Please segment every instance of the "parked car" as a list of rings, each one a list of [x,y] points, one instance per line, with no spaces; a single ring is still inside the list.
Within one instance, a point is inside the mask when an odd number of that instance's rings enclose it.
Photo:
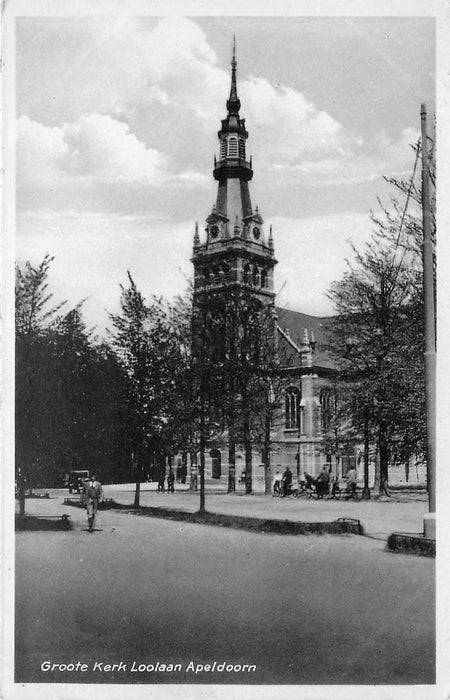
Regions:
[[[85,481],[89,479],[90,474],[88,470],[74,470],[69,473],[66,479],[66,486],[68,487],[70,495],[74,491],[81,494]]]

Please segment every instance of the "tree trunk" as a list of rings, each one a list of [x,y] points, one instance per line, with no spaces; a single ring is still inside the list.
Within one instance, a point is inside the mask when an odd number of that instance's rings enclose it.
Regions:
[[[197,454],[195,450],[190,451],[190,480],[189,491],[198,491],[198,473],[197,458]]]
[[[186,483],[187,469],[187,451],[183,449],[182,456],[182,460],[181,483],[185,484]]]
[[[200,495],[200,502],[199,511],[202,515],[206,512],[205,507],[205,459],[206,441],[205,430],[204,405],[202,400],[200,426]]]
[[[245,491],[246,495],[252,494],[252,447],[249,416],[247,406],[244,411],[243,437],[245,456]]]
[[[138,450],[134,450],[131,454],[131,462],[132,472],[135,478],[135,484],[134,507],[139,509],[140,505],[140,485],[139,474],[140,476],[139,467],[140,467],[138,459],[136,456]]]
[[[139,509],[140,505],[140,482],[137,476],[136,481],[135,488],[134,507]]]
[[[236,446],[235,439],[234,422],[232,417],[229,423],[228,430],[228,434],[229,438],[228,443],[228,466],[229,464],[228,473],[228,493],[235,493],[236,489]]]
[[[24,517],[25,514],[25,494],[26,490],[25,479],[21,473],[18,479],[18,483],[19,505],[19,514]]]
[[[379,435],[380,470],[380,495],[385,495],[390,497],[390,494],[388,486],[388,474],[389,454],[389,450],[386,438],[385,430],[383,426],[380,426]]]
[[[204,441],[205,440],[201,439],[200,452],[200,501],[199,512],[202,514],[206,512],[205,505],[205,446]]]
[[[270,431],[271,425],[271,411],[268,405],[265,420],[264,445],[263,444],[264,456],[264,464],[265,486],[265,495],[271,495],[272,491],[272,482],[271,461],[271,457],[270,453],[271,447]]]
[[[362,495],[363,500],[369,500],[371,496],[369,485],[369,450],[370,446],[369,439],[369,432],[368,419],[366,416],[364,427],[364,485]]]
[[[378,452],[377,453],[375,457],[375,466],[374,485],[372,494],[375,498],[379,498],[381,492],[380,489],[380,460]]]

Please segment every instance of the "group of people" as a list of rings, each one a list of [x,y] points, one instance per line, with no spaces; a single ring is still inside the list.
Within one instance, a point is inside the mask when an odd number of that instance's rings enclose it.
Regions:
[[[167,493],[175,493],[174,483],[175,485],[175,475],[172,467],[170,467],[169,472],[167,476]],[[159,474],[158,481],[158,485],[157,492],[165,492],[165,485],[166,475],[165,470],[161,470]]]
[[[292,472],[289,467],[286,467],[286,471],[282,474],[278,469],[274,477],[272,486],[274,495],[282,495],[282,497],[289,495],[292,487],[292,483],[293,479]]]
[[[307,484],[316,488],[318,497],[322,497],[330,493],[330,485],[333,490],[339,488],[337,480],[332,477],[330,468],[325,464],[316,479],[305,472],[304,477]],[[278,495],[287,496],[291,492],[293,479],[292,472],[288,466],[283,474],[278,470],[275,475],[272,484],[273,494]],[[347,471],[346,478],[346,490],[348,494],[354,494],[357,487],[357,470],[353,467]]]

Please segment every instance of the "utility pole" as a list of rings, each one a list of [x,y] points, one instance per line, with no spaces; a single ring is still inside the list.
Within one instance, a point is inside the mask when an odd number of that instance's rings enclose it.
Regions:
[[[436,349],[435,326],[435,305],[433,255],[433,242],[431,236],[431,218],[429,188],[428,155],[427,150],[427,119],[426,106],[422,103],[421,111],[422,182],[423,239],[423,276],[424,298],[425,332],[425,372],[427,435],[427,476],[429,507],[429,514],[424,521],[424,535],[435,538],[436,482]]]

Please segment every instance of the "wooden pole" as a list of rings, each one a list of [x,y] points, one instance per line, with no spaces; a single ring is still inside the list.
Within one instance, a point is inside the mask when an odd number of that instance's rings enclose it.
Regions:
[[[426,106],[422,103],[421,110],[422,176],[423,243],[423,274],[425,329],[425,377],[426,399],[427,437],[427,474],[429,509],[429,513],[435,513],[436,509],[436,375],[435,303],[433,259],[433,242],[431,236],[431,220],[427,144],[427,120]]]

